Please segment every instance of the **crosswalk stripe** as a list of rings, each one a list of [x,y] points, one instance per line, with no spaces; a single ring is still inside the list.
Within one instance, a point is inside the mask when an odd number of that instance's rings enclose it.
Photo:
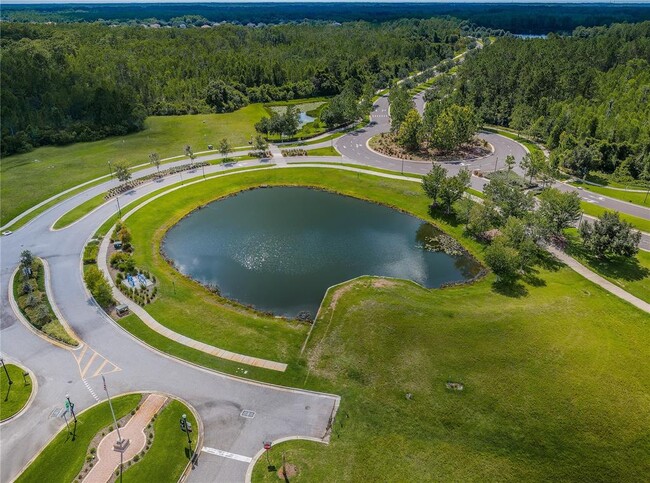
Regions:
[[[201,451],[211,454],[231,459],[247,463],[250,463],[252,460],[252,458],[245,456],[232,453],[217,449],[203,446]]]

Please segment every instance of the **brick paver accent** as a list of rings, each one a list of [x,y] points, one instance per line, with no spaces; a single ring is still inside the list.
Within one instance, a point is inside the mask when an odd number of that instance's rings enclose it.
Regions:
[[[129,439],[130,443],[123,455],[123,463],[127,462],[144,449],[146,442],[146,435],[144,430],[154,416],[161,408],[168,398],[158,394],[150,394],[140,408],[124,427],[119,429],[123,439]],[[100,442],[97,449],[97,462],[83,480],[86,483],[107,483],[120,465],[120,452],[114,451],[113,446],[117,439],[117,431],[115,430],[104,437]]]

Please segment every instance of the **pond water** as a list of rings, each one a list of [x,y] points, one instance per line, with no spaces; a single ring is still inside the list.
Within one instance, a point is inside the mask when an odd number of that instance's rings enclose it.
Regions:
[[[163,242],[163,251],[181,272],[203,283],[216,285],[224,296],[275,314],[294,317],[304,310],[315,316],[327,287],[363,275],[388,276],[412,280],[426,287],[437,287],[444,283],[469,279],[477,274],[481,267],[474,259],[465,254],[453,255],[424,249],[426,243],[442,233],[434,227],[414,217],[384,206],[336,194],[299,187],[274,187],[248,191],[209,204],[185,217],[168,231]]]
[[[300,127],[304,126],[304,125],[314,121],[316,119],[313,117],[308,115],[304,112],[300,112],[299,115],[299,125]]]

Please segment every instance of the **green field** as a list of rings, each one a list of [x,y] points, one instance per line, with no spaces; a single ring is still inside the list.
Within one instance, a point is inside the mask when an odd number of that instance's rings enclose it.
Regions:
[[[0,217],[0,224],[4,224],[34,205],[60,192],[97,177],[109,174],[108,162],[122,161],[132,166],[148,162],[148,154],[155,150],[162,158],[183,155],[185,145],[189,143],[196,152],[207,150],[207,144],[217,145],[220,139],[227,137],[234,146],[246,145],[255,133],[253,125],[267,113],[261,104],[253,104],[232,113],[178,116],[160,116],[147,118],[145,130],[125,136],[107,138],[103,140],[59,147],[51,146],[38,148],[28,153],[15,155],[3,158],[0,168],[1,189],[0,202],[3,208]]]
[[[10,384],[4,369],[0,368],[0,421],[4,420],[18,413],[27,403],[32,393],[33,388],[30,376],[23,377],[23,370],[14,364],[6,363],[5,366],[13,384]]]
[[[153,424],[154,434],[153,443],[141,461],[125,470],[122,478],[128,482],[151,482],[178,481],[181,476],[191,457],[186,434],[179,429],[179,420],[182,414],[186,414],[193,430],[192,437],[192,450],[196,450],[196,445],[199,429],[193,414],[184,404],[177,400],[173,400],[161,410]]]
[[[307,150],[307,154],[310,156],[335,156],[340,157],[341,155],[336,149],[330,146],[331,147],[326,147],[318,148]]]
[[[650,207],[650,196],[648,196],[646,192],[635,192],[625,191],[587,184],[579,181],[571,183],[571,184],[594,193],[624,201],[646,207]]]
[[[645,301],[650,303],[650,252],[639,250],[637,257],[616,257],[608,259],[600,260],[590,255],[583,247],[576,229],[571,229],[566,231],[569,242],[568,253],[592,270],[633,295]]]
[[[618,212],[621,219],[626,221],[632,225],[637,229],[650,234],[650,220]],[[581,208],[584,213],[596,217],[600,216],[607,211],[612,211],[591,203],[581,201]]]
[[[342,400],[329,447],[300,441],[275,446],[275,459],[285,448],[300,474],[290,481],[401,481],[406,474],[410,481],[561,480],[629,481],[650,471],[650,463],[645,456],[650,449],[645,433],[650,417],[647,395],[650,391],[650,337],[645,314],[612,296],[569,269],[549,260],[514,290],[502,290],[491,276],[471,285],[429,291],[409,282],[366,279],[343,286],[335,298],[328,294],[303,357],[298,352],[306,333],[285,322],[265,317],[227,315],[232,309],[193,283],[176,275],[176,295],[169,281],[161,285],[162,296],[146,310],[162,302],[153,316],[182,333],[203,336],[228,349],[269,358],[281,354],[290,367],[285,374],[251,368],[246,377],[341,394]],[[145,207],[127,221],[136,244],[153,248],[135,253],[160,280],[172,278],[173,270],[154,258],[157,242],[165,228],[194,206],[231,192],[260,184],[299,184],[322,187],[399,207],[429,221],[428,201],[415,183],[340,171],[295,168],[245,173],[205,182],[160,198],[155,209]],[[241,375],[241,365],[217,359],[170,341],[150,330],[133,315],[120,320],[122,325],[147,343],[187,360]],[[466,244],[469,250],[482,259],[482,245],[462,237],[462,227],[447,217],[436,215],[433,221]],[[267,472],[265,459],[256,467],[255,480],[278,478]],[[212,330],[210,320],[225,320],[226,337]],[[258,323],[268,337],[263,352],[257,342]],[[464,391],[447,390],[446,382],[463,382]],[[296,329],[295,338],[282,334]]]
[[[108,403],[104,402],[76,415],[78,422],[76,427],[75,438],[71,437],[65,426],[15,481],[19,483],[28,482],[42,483],[46,478],[47,481],[68,482],[72,481],[82,469],[91,441],[100,430],[111,425],[113,421]],[[115,415],[118,420],[126,415],[137,406],[141,399],[141,394],[130,394],[112,399]]]
[[[650,338],[647,315],[635,310],[565,268],[539,272],[540,281],[525,286],[526,295],[511,298],[495,292],[488,280],[472,286],[430,291],[405,282],[383,284],[369,278],[344,287],[336,305],[329,296],[307,350],[307,364],[311,371],[305,385],[339,393],[342,399],[329,446],[297,441],[275,446],[273,463],[278,466],[281,453],[287,451],[287,462],[297,465],[299,474],[290,481],[405,481],[458,481],[634,481],[650,470],[648,428],[650,409],[646,400],[650,389]],[[277,475],[267,472],[265,459],[259,459],[253,481],[277,481]],[[446,389],[447,381],[464,383],[463,391]]]

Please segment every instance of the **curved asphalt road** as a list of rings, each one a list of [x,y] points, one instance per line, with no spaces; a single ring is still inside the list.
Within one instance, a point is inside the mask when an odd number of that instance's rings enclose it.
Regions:
[[[162,391],[182,397],[196,408],[205,425],[205,446],[249,457],[259,450],[263,440],[292,436],[323,437],[330,417],[339,400],[336,396],[289,390],[237,379],[183,363],[143,346],[120,328],[98,308],[85,292],[80,270],[80,257],[86,241],[117,208],[114,202],[104,205],[79,222],[59,231],[51,231],[50,227],[59,217],[86,200],[116,185],[115,179],[87,190],[56,205],[31,221],[10,236],[0,238],[0,351],[35,372],[39,388],[32,404],[20,417],[2,425],[0,480],[11,481],[21,469],[64,424],[61,418],[53,417],[52,412],[63,407],[65,394],[69,392],[78,412],[104,398],[99,373],[112,371],[107,377],[112,394],[134,391]],[[16,319],[8,303],[9,279],[24,248],[49,262],[54,300],[65,318],[89,348],[71,351],[57,347],[34,335]],[[366,147],[366,140],[389,127],[387,98],[382,97],[377,102],[368,127],[340,138],[334,143],[344,156],[343,161],[398,171],[402,171],[402,161],[377,154]],[[245,462],[202,452],[197,468],[190,474],[190,481],[243,481],[247,466]],[[480,133],[496,149],[494,154],[480,160],[443,164],[453,174],[462,167],[486,171],[502,167],[506,154],[512,154],[519,160],[526,151],[518,143],[496,134]],[[169,186],[181,180],[178,173],[159,182],[145,184],[120,197],[122,206],[163,186]],[[404,173],[425,173],[431,168],[429,163],[404,161]],[[472,186],[481,190],[486,180],[473,176]],[[257,412],[252,420],[240,416],[243,409]],[[229,169],[223,166],[209,166],[205,173],[212,173]],[[199,169],[196,173],[183,173],[184,180],[202,175]],[[631,206],[619,201],[624,206],[611,208],[630,213]],[[249,161],[237,165],[265,165],[264,161]],[[137,177],[155,171],[151,168],[136,172]],[[342,158],[319,158],[319,161],[340,162]],[[617,206],[617,200],[606,198],[607,206]],[[309,147],[329,146],[329,141]],[[287,160],[277,159],[279,165]],[[180,161],[167,166],[188,162]],[[201,159],[217,158],[213,155]]]

